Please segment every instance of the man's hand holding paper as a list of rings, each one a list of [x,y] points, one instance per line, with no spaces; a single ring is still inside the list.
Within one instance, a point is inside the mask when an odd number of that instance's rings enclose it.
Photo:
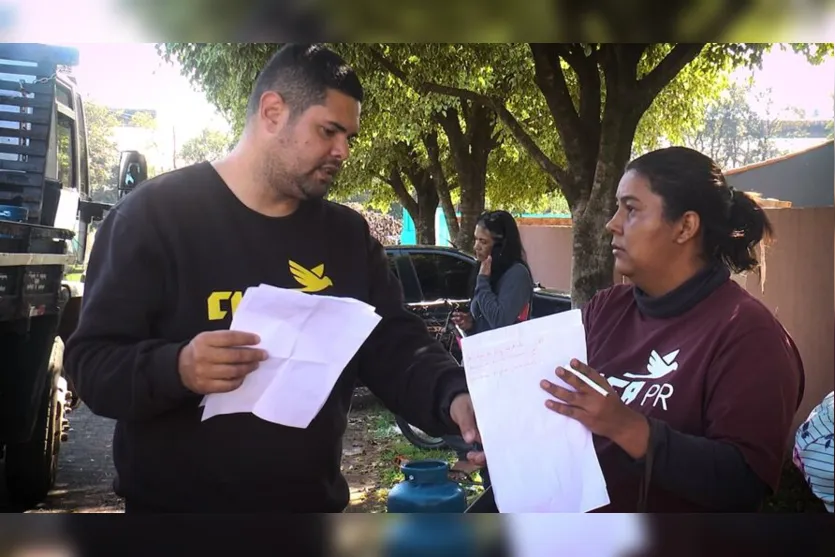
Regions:
[[[246,375],[238,388],[229,392],[215,392],[204,399],[203,421],[220,414],[250,412],[265,420],[291,427],[306,428],[321,409],[345,367],[380,320],[372,307],[356,300],[304,294],[296,291],[263,285],[247,290],[235,313],[231,328],[256,335],[259,341],[255,349],[268,353],[267,358],[261,361],[257,369]]]
[[[248,374],[256,370],[261,362],[267,359],[267,354],[264,350],[251,348],[261,342],[256,334],[239,331],[222,331],[207,331],[196,336],[179,354],[178,368],[183,384],[190,390],[199,394],[223,393],[237,389]]]

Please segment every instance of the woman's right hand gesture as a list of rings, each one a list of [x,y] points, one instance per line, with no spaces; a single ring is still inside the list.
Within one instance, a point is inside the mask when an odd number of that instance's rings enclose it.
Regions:
[[[461,328],[464,332],[471,330],[474,324],[473,319],[471,314],[462,312],[454,312],[452,316],[452,320],[454,324]]]

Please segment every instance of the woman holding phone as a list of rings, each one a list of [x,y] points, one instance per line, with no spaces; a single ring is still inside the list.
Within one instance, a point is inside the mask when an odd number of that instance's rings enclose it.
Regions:
[[[528,319],[534,286],[531,273],[528,267],[517,224],[510,212],[498,210],[485,212],[479,217],[475,230],[474,253],[480,264],[477,274],[469,313],[457,312],[452,317],[453,321],[467,336],[507,326]],[[456,450],[459,457],[458,469],[466,469],[467,453],[477,447],[467,443],[459,436],[443,437],[448,446]],[[482,472],[485,487],[489,486],[489,478],[485,468]]]
[[[512,215],[505,211],[490,211],[481,215],[475,229],[474,253],[480,264],[469,313],[458,312],[452,316],[453,321],[465,334],[470,335],[510,325],[527,319],[533,292],[533,279],[527,264],[518,228]]]

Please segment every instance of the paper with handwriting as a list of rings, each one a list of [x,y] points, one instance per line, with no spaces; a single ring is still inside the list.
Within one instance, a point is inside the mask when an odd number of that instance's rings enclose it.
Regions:
[[[546,379],[574,390],[555,375],[556,366],[568,367],[572,357],[587,362],[585,335],[580,310],[572,310],[465,337],[462,342],[463,362],[488,465],[497,507],[503,513],[586,512],[609,504],[609,496],[593,443],[591,432],[579,422],[545,408],[545,401],[551,396],[540,387],[541,380]]]
[[[252,413],[267,421],[291,427],[306,428],[323,407],[342,372],[377,325],[381,319],[372,306],[354,299],[305,294],[301,292],[262,284],[248,289],[237,306],[230,329],[258,334],[261,341],[258,347],[267,351],[269,358],[245,378],[241,386],[234,391],[207,395],[202,401],[204,421],[215,416],[234,413]]]

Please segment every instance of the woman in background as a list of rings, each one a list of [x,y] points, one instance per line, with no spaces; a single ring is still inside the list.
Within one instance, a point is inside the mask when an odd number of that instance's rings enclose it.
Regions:
[[[469,313],[456,312],[451,319],[468,335],[504,327],[526,319],[529,312],[533,289],[533,279],[527,264],[518,228],[512,215],[505,211],[491,211],[481,215],[475,229],[474,253],[480,264]]]
[[[512,215],[505,211],[488,211],[480,216],[475,229],[474,253],[480,264],[476,279],[469,313],[456,312],[451,319],[467,336],[515,324],[528,318],[534,285],[531,273],[528,267],[518,227]],[[468,444],[459,436],[446,436],[445,442],[458,453],[459,462],[454,469],[469,471],[467,456],[468,452],[478,447]],[[489,486],[489,477],[485,468],[482,472],[485,487]]]

